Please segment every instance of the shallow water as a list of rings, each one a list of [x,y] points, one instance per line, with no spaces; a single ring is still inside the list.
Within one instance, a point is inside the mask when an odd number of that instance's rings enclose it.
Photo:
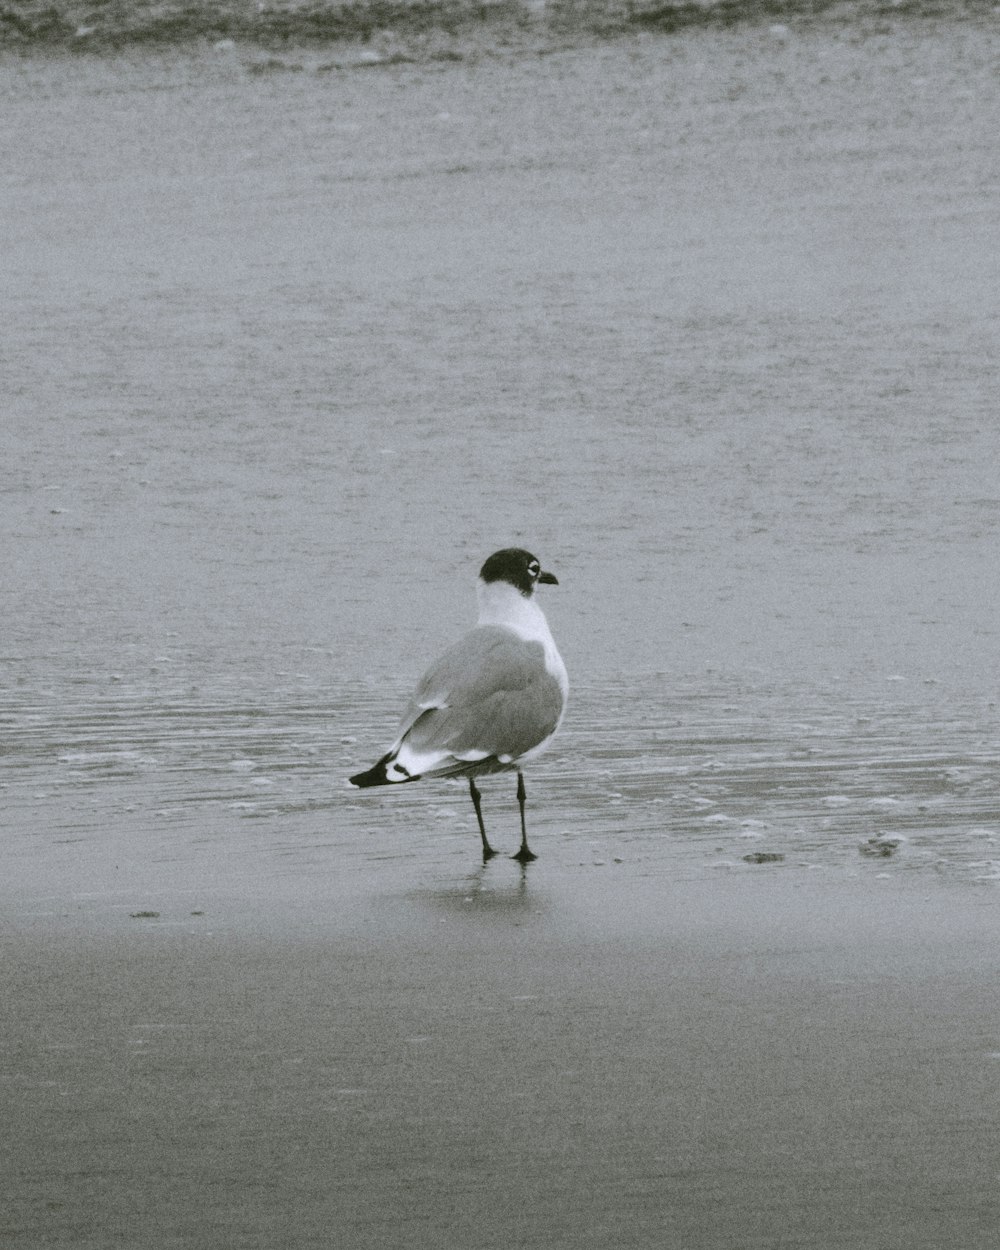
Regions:
[[[464,790],[443,785],[361,797],[343,779],[385,747],[401,700],[430,657],[472,619],[474,573],[489,550],[514,542],[530,546],[561,578],[544,602],[572,676],[572,705],[559,744],[528,781],[534,839],[547,877],[583,872],[935,872],[969,883],[1000,878],[997,713],[997,306],[1000,209],[994,151],[1000,122],[994,26],[918,23],[869,32],[752,30],[627,40],[549,55],[332,71],[307,53],[265,73],[237,48],[186,56],[16,60],[0,64],[5,180],[3,313],[2,682],[5,879],[34,905],[129,911],[181,890],[196,906],[237,885],[262,903],[276,892],[320,897],[461,883],[476,864],[475,824]],[[486,816],[501,847],[517,844],[512,782],[489,782]]]

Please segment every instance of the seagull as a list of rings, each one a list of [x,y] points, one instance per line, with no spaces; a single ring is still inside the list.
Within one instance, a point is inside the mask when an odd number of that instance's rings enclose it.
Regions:
[[[542,610],[534,600],[536,586],[559,584],[529,551],[508,547],[492,554],[481,568],[477,588],[479,612],[477,626],[447,650],[425,673],[404,712],[394,744],[372,768],[348,778],[358,788],[417,781],[422,777],[467,777],[482,842],[484,863],[496,854],[488,841],[481,808],[481,794],[474,781],[479,775],[516,769],[521,831],[521,847],[513,858],[525,864],[537,858],[528,846],[525,819],[526,793],[522,768],[545,749],[561,724],[568,693],[568,676]]]

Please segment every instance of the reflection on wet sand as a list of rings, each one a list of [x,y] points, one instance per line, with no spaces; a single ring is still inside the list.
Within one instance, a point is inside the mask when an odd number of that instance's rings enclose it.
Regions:
[[[530,867],[525,863],[519,863],[514,873],[507,871],[501,878],[489,864],[484,864],[462,881],[433,888],[422,889],[411,897],[446,916],[458,914],[471,918],[474,923],[487,922],[494,918],[506,923],[523,921],[527,916],[540,914],[544,905],[544,887],[534,882],[529,890]]]

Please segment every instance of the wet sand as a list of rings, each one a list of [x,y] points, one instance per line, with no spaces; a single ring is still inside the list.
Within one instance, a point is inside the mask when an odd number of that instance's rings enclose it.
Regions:
[[[449,1247],[559,1246],[810,1247],[874,1250],[990,1246],[995,1241],[999,1048],[994,898],[988,892],[956,904],[949,889],[878,881],[861,884],[774,873],[667,883],[603,874],[568,897],[513,871],[355,906],[319,898],[261,908],[233,895],[197,916],[179,895],[155,918],[19,917],[4,929],[6,1211],[5,1246],[160,1247],[268,1246]]]

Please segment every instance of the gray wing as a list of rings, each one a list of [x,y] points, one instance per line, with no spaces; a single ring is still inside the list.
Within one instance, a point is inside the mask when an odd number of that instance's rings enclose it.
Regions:
[[[564,697],[558,681],[546,668],[543,644],[527,641],[502,627],[478,626],[443,654],[421,679],[401,722],[398,738],[417,751],[443,749],[459,756],[472,752],[488,757],[501,755],[516,758],[548,738],[559,724]]]

